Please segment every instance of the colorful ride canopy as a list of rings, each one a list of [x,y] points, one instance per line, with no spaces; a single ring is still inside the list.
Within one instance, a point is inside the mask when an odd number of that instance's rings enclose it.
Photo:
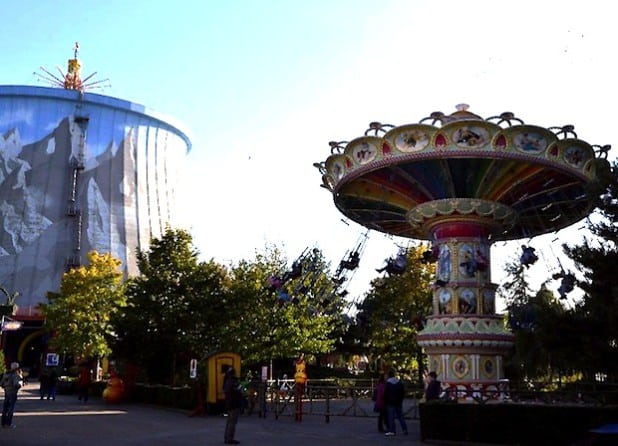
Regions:
[[[609,146],[594,146],[577,138],[572,125],[545,128],[526,124],[509,112],[485,119],[468,111],[463,103],[454,114],[448,115],[436,111],[419,123],[395,127],[374,122],[363,136],[348,142],[331,142],[331,155],[324,162],[314,164],[322,172],[322,186],[331,191],[337,208],[350,219],[368,228],[398,236],[419,239],[431,239],[437,226],[449,220],[463,222],[469,219],[483,222],[492,241],[526,238],[562,229],[587,216],[604,188],[601,178],[610,167],[606,159]]]

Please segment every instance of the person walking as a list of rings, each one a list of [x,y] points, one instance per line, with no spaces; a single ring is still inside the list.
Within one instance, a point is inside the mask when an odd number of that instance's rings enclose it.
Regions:
[[[48,390],[47,399],[49,400],[50,398],[55,401],[56,397],[57,385],[58,379],[58,375],[55,367],[52,367],[49,373],[48,380]]]
[[[13,415],[17,399],[18,392],[21,387],[21,375],[19,371],[19,365],[16,361],[10,364],[10,371],[5,373],[0,384],[4,390],[4,400],[1,421],[2,428],[15,428],[16,426],[12,423]]]
[[[89,390],[92,379],[91,372],[87,363],[81,365],[77,383],[78,391],[78,400],[87,403],[89,398]]]
[[[236,426],[240,414],[242,403],[242,393],[239,380],[233,367],[230,367],[226,372],[223,384],[223,389],[225,396],[225,406],[227,413],[227,419],[225,428],[224,439],[224,444],[239,444],[239,441],[234,439]]]
[[[393,368],[388,373],[388,378],[385,385],[384,398],[387,406],[388,432],[385,433],[386,436],[392,436],[396,435],[396,428],[395,421],[398,420],[400,424],[403,433],[407,435],[408,434],[408,430],[403,413],[403,402],[405,395],[405,389],[403,383],[396,377]]]
[[[49,370],[45,367],[41,372],[39,376],[39,389],[40,399],[43,400],[48,393],[49,391]]]
[[[385,386],[386,385],[385,374],[381,373],[375,388],[374,411],[378,413],[378,431],[382,433],[389,431],[389,427],[387,415],[387,410],[386,403],[384,398]]]

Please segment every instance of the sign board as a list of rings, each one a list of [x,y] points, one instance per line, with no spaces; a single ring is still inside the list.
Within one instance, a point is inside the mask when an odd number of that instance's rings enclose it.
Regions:
[[[55,367],[59,365],[59,355],[55,353],[47,353],[46,358],[45,366]]]
[[[190,378],[195,379],[197,376],[197,366],[198,362],[197,359],[191,359],[190,364]]]

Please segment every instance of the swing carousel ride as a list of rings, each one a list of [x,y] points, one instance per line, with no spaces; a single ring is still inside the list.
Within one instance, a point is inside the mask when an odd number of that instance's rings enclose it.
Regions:
[[[609,165],[606,159],[610,146],[593,146],[578,138],[572,125],[547,128],[526,124],[509,111],[486,119],[468,111],[468,106],[462,103],[453,114],[435,112],[418,123],[399,126],[372,122],[364,135],[351,141],[330,142],[331,154],[324,162],[315,163],[322,176],[322,186],[332,193],[335,206],[349,219],[369,229],[400,237],[430,241],[432,246],[427,259],[437,263],[433,300],[433,309],[417,339],[427,353],[430,370],[436,371],[444,386],[455,389],[460,397],[481,394],[496,394],[504,377],[503,360],[513,345],[513,335],[504,326],[502,316],[495,314],[495,292],[499,285],[491,283],[490,248],[493,242],[525,239],[566,228],[589,214],[603,189],[600,178]],[[533,249],[523,245],[522,264],[527,267],[537,259]]]

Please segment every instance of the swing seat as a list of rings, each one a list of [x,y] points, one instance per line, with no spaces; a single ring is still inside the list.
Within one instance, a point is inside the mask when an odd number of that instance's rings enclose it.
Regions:
[[[353,259],[355,260],[345,260],[341,262],[341,266],[345,269],[352,270],[356,269],[358,267],[359,263],[358,259]]]
[[[344,277],[337,277],[331,279],[336,285],[340,285],[347,279]]]
[[[435,263],[438,259],[438,257],[436,256],[432,250],[428,250],[422,253],[422,262],[425,263]]]

